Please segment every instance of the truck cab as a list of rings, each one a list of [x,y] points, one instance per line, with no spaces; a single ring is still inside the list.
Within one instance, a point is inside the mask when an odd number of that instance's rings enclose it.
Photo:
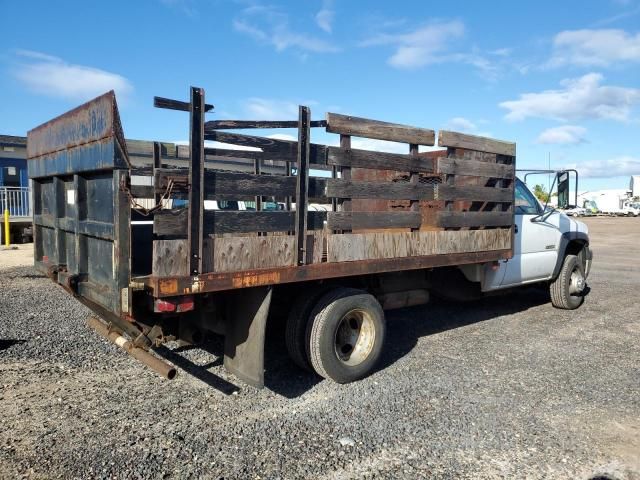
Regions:
[[[485,267],[485,273],[482,283],[482,291],[486,292],[529,284],[547,282],[552,285],[559,280],[564,283],[568,279],[569,298],[564,298],[568,303],[553,304],[565,309],[567,304],[576,307],[582,303],[587,286],[586,281],[591,266],[592,256],[589,246],[588,227],[582,222],[570,217],[558,210],[549,207],[545,208],[522,181],[517,177],[515,188],[515,199],[514,246],[513,257]],[[571,262],[570,272],[564,271],[570,269],[564,265]]]

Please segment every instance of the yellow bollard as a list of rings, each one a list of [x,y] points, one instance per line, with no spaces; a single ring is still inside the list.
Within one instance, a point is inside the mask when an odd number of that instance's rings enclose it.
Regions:
[[[5,244],[8,248],[10,245],[10,232],[9,215],[9,211],[8,209],[4,211],[4,228]]]

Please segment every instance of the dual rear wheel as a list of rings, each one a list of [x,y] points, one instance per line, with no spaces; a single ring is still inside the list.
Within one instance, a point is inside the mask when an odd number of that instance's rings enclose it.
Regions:
[[[304,369],[313,370],[321,376],[342,383],[348,383],[365,377],[372,371],[381,355],[386,330],[383,310],[378,301],[371,295],[361,290],[342,287],[333,287],[302,293],[295,301],[288,318],[286,330],[286,346],[293,361]]]

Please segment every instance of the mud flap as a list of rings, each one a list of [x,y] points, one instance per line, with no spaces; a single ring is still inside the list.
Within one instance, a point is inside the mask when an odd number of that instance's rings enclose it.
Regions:
[[[225,328],[224,365],[226,369],[245,382],[258,388],[264,387],[264,351],[265,329],[272,296],[272,286],[243,289],[235,292],[228,306],[228,312]]]

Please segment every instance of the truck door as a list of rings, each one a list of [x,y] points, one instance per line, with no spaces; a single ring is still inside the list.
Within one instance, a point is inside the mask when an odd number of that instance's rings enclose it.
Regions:
[[[502,281],[502,286],[504,287],[548,279],[552,275],[556,262],[558,245],[560,240],[559,222],[562,216],[556,212],[541,222],[542,207],[523,182],[517,179],[515,190],[515,216],[514,257],[506,262],[506,271]]]

